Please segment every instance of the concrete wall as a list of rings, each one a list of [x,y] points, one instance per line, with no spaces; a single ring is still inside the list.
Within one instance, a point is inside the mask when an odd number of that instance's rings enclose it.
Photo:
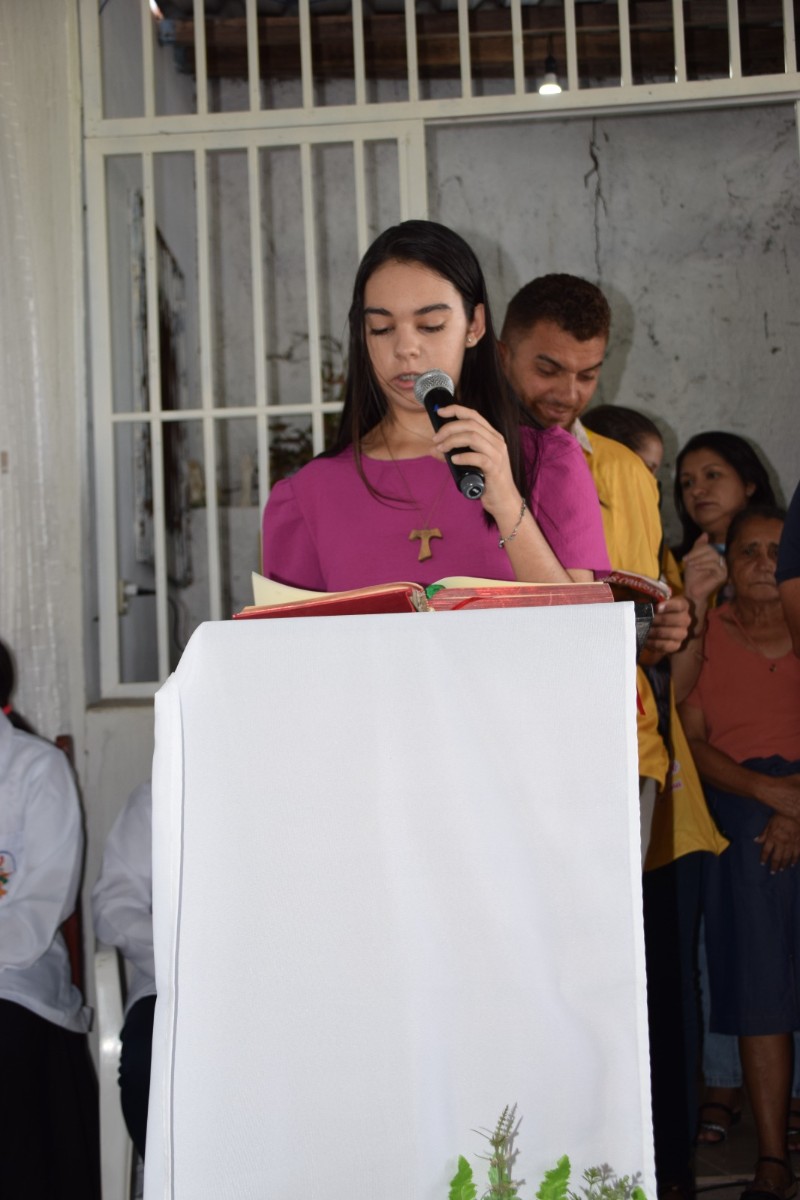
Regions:
[[[429,136],[431,215],[458,228],[476,248],[486,270],[498,321],[510,296],[529,279],[549,271],[568,271],[601,283],[614,313],[611,347],[596,400],[633,406],[653,417],[666,436],[664,522],[673,539],[678,531],[670,500],[675,452],[690,436],[704,429],[724,428],[749,438],[767,461],[787,501],[800,475],[796,414],[800,365],[800,250],[800,152],[794,105],[758,108],[463,127],[433,129]]]
[[[531,277],[550,271],[570,271],[601,283],[615,313],[611,346],[596,400],[637,406],[657,421],[666,439],[664,521],[670,541],[679,534],[670,497],[675,453],[690,436],[703,429],[724,428],[749,438],[767,461],[779,492],[788,500],[800,471],[800,462],[786,431],[792,428],[800,359],[800,273],[789,268],[800,259],[800,145],[794,104],[739,109],[430,127],[427,135],[429,214],[459,230],[475,247],[486,271],[498,326],[510,296]],[[267,263],[269,286],[267,345],[271,396],[296,401],[307,394],[306,354],[300,340],[307,323],[300,213],[286,202],[299,188],[293,150],[285,149],[264,158],[265,244],[278,247]],[[253,382],[247,194],[242,158],[220,159],[210,200],[214,220],[230,249],[217,274],[214,332],[215,394],[222,403],[247,403]],[[330,147],[319,157],[315,176],[322,243],[337,247],[323,262],[321,317],[323,332],[341,341],[354,270],[352,158],[344,148]],[[254,452],[254,435],[242,425],[230,432],[228,473],[235,479],[240,454]],[[374,232],[396,218],[378,183]],[[227,84],[224,107],[234,109],[245,104],[242,85]],[[378,181],[385,179],[390,153],[376,161]]]
[[[75,6],[36,0],[29,4],[5,4],[0,14],[1,108],[3,157],[0,178],[4,272],[0,289],[0,446],[3,452],[0,511],[2,593],[0,636],[10,642],[18,657],[18,707],[45,736],[71,732],[81,755],[85,698],[84,619],[86,522],[88,503],[83,290],[79,54]]]

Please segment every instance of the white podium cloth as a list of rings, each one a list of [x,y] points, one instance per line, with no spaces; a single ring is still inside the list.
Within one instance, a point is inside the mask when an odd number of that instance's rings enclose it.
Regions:
[[[519,1106],[518,1173],[532,1199],[544,1171],[568,1153],[576,1185],[585,1167],[607,1162],[620,1174],[639,1172],[654,1197],[641,900],[632,604],[571,607],[218,623],[201,626],[157,699],[154,777],[154,902],[157,1003],[145,1192],[146,1200],[445,1200],[461,1152],[473,1162],[482,1191],[487,1144],[474,1130],[493,1126],[506,1103]]]

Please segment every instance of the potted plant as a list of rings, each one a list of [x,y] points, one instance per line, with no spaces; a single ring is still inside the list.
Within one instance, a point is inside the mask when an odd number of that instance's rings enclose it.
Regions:
[[[584,1171],[582,1185],[577,1193],[570,1186],[571,1165],[568,1156],[562,1156],[552,1170],[547,1171],[535,1194],[538,1200],[646,1200],[645,1194],[638,1182],[638,1176],[617,1177],[608,1165],[591,1168]],[[492,1131],[479,1130],[489,1143],[491,1154],[482,1156],[488,1161],[488,1189],[480,1193],[480,1200],[523,1200],[519,1187],[522,1181],[515,1181],[511,1175],[516,1154],[513,1145],[517,1127],[515,1107],[506,1106]],[[472,1166],[466,1158],[459,1156],[457,1172],[450,1184],[449,1200],[479,1200],[479,1194]]]

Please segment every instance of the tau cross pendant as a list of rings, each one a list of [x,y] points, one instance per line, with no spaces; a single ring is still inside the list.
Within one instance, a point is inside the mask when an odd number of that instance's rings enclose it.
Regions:
[[[409,536],[409,540],[418,540],[421,542],[418,558],[419,563],[425,561],[432,557],[432,552],[430,544],[433,538],[443,538],[441,531],[438,527],[427,529],[415,529],[410,532]]]

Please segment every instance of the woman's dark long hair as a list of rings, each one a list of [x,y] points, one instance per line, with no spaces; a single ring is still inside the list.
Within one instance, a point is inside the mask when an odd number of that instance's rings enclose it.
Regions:
[[[486,333],[474,346],[466,348],[457,393],[458,402],[475,409],[505,438],[516,486],[524,497],[529,497],[533,480],[527,476],[520,448],[519,425],[537,426],[507,384],[500,359],[484,276],[474,251],[461,236],[439,223],[423,220],[409,220],[385,230],[370,246],[358,267],[349,314],[349,353],[344,405],[336,437],[325,455],[336,455],[352,445],[358,472],[365,479],[361,463],[361,441],[386,415],[389,407],[372,371],[365,335],[364,297],[366,285],[373,273],[387,262],[416,263],[430,269],[451,283],[461,296],[468,322],[472,320],[477,304],[484,305]]]
[[[14,690],[15,674],[13,660],[10,651],[4,642],[0,641],[0,706],[13,726],[26,732],[34,734],[35,730],[23,716],[14,709],[11,703],[11,696]]]
[[[738,474],[744,485],[753,485],[753,491],[746,503],[746,507],[753,505],[776,505],[775,497],[765,467],[747,441],[735,434],[722,431],[709,431],[693,436],[680,451],[676,460],[674,491],[674,502],[683,530],[683,538],[675,553],[679,560],[690,550],[702,531],[691,518],[686,509],[680,482],[682,463],[687,454],[702,449],[708,450],[718,455]]]

